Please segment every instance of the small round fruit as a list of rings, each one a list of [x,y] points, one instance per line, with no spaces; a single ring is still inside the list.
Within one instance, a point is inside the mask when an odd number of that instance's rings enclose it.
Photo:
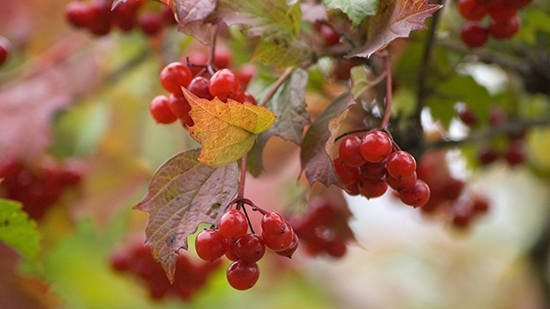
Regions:
[[[362,137],[360,147],[359,149],[361,154],[366,161],[374,163],[380,162],[386,159],[390,154],[392,150],[392,142],[387,134],[379,130],[373,130],[368,132]]]
[[[221,69],[215,73],[211,78],[209,84],[209,91],[213,97],[217,97],[224,102],[228,100],[226,99],[231,96],[238,91],[240,85],[236,75],[232,70],[228,69]]]
[[[412,188],[400,191],[399,196],[403,203],[415,207],[420,207],[427,203],[430,197],[430,189],[428,185],[424,181],[417,179],[416,183]]]
[[[245,214],[241,211],[235,209],[231,209],[223,214],[218,223],[218,229],[221,235],[226,238],[231,239],[237,239],[243,237],[247,233],[248,229],[248,222]]]
[[[416,161],[413,156],[409,153],[405,151],[399,150],[394,152],[388,157],[386,165],[387,172],[393,177],[398,179],[405,178],[412,176],[416,169]]]
[[[160,74],[160,81],[163,88],[169,92],[178,95],[182,95],[181,87],[187,87],[192,79],[192,74],[189,68],[185,65],[180,62],[172,62],[164,67]]]
[[[359,147],[360,149],[361,140],[358,136],[352,135],[348,135],[343,138],[340,143],[338,149],[338,154],[343,163],[349,166],[354,167],[359,167],[363,165],[367,162],[363,157],[360,152]]]
[[[470,20],[478,21],[482,19],[488,12],[488,7],[480,5],[477,0],[458,0],[458,8],[460,13],[465,19]]]
[[[9,55],[11,50],[11,46],[10,42],[5,38],[6,37],[0,36],[0,65],[4,64],[8,58]]]
[[[211,262],[219,258],[225,254],[229,246],[228,240],[224,237],[216,230],[202,230],[197,236],[195,240],[195,248],[198,255],[203,260]]]
[[[497,20],[491,19],[488,30],[490,35],[496,39],[507,39],[511,37],[519,31],[520,25],[520,19],[516,16],[506,20]]]
[[[157,96],[151,101],[149,110],[151,115],[152,115],[153,119],[159,123],[165,124],[169,124],[174,122],[177,120],[177,116],[173,114],[169,107],[169,100],[167,96],[162,95]]]
[[[246,234],[235,242],[234,249],[235,254],[238,258],[246,261],[255,262],[259,261],[263,257],[265,253],[265,246],[263,241],[261,237],[256,234]]]
[[[228,282],[234,289],[239,290],[246,290],[251,288],[255,285],[259,278],[260,272],[259,268],[256,262],[250,262],[242,260],[237,260],[229,265],[227,270],[226,275]]]
[[[487,41],[489,36],[488,33],[488,29],[484,28],[482,24],[476,21],[467,21],[463,26],[461,30],[460,36],[462,41],[471,48],[475,48],[483,46]]]

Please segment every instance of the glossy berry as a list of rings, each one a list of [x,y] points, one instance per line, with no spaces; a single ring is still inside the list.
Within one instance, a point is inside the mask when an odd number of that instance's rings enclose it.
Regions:
[[[430,196],[430,189],[428,185],[422,180],[418,179],[413,187],[409,189],[403,190],[399,192],[399,196],[402,202],[408,205],[415,207],[419,207],[424,205],[429,200]]]
[[[11,46],[10,42],[5,38],[6,37],[0,36],[0,66],[4,64],[8,58],[9,55],[11,50]]]
[[[234,249],[236,241],[232,240],[229,240],[228,242],[228,246],[227,250],[225,254],[226,258],[232,261],[235,261],[239,259],[239,258],[236,254]]]
[[[293,230],[289,223],[285,222],[285,227],[282,233],[277,236],[273,237],[266,234],[262,231],[262,238],[266,247],[276,252],[284,250],[288,248],[292,241],[294,236]]]
[[[169,98],[163,95],[156,96],[151,102],[149,110],[151,115],[156,122],[164,124],[169,124],[174,122],[177,120],[177,116],[170,111],[169,102]]]
[[[361,154],[359,149],[361,144],[361,139],[357,136],[353,135],[349,135],[342,138],[338,148],[338,155],[341,161],[345,164],[352,167],[359,167],[363,165],[367,162]]]
[[[266,235],[270,237],[274,237],[278,236],[284,232],[286,227],[285,220],[279,213],[275,212],[268,212],[262,217],[261,224],[262,232]]]
[[[239,290],[246,290],[251,288],[255,285],[259,278],[260,272],[258,265],[254,262],[250,262],[242,260],[238,260],[229,265],[227,270],[226,275],[228,282],[234,289]]]
[[[265,246],[263,241],[261,237],[256,234],[246,234],[237,240],[234,245],[234,250],[235,254],[238,258],[246,261],[255,262],[260,260],[264,256],[265,252]]]
[[[385,179],[361,179],[358,183],[358,187],[359,193],[367,198],[374,198],[382,196],[387,190],[388,186]]]
[[[516,16],[506,20],[491,20],[489,26],[488,30],[490,35],[496,39],[506,39],[511,37],[518,32],[520,25],[520,19]]]
[[[179,118],[187,116],[188,118],[188,114],[191,110],[191,107],[189,103],[184,96],[172,94],[170,94],[168,105],[171,112]]]
[[[290,258],[291,258],[297,249],[299,244],[298,237],[295,233],[292,241],[288,248],[284,250],[276,252],[276,254]]]
[[[410,176],[406,178],[402,178],[398,179],[388,174],[385,179],[388,186],[395,190],[399,192],[413,187],[415,185],[417,178],[416,172]]]
[[[65,8],[65,13],[67,21],[71,24],[76,27],[88,27],[93,21],[98,19],[99,11],[94,8],[94,6],[88,3],[80,1],[71,1]]]
[[[198,97],[204,99],[211,100],[214,98],[210,93],[208,88],[209,84],[209,79],[206,78],[202,76],[197,76],[192,79],[187,88],[187,89]]]
[[[475,48],[483,46],[487,41],[489,36],[487,29],[482,26],[480,22],[474,21],[467,21],[462,27],[460,35],[462,41],[471,48]]]
[[[405,151],[395,151],[388,157],[386,165],[387,172],[393,177],[398,179],[411,177],[416,170],[416,161],[412,155]]]
[[[458,0],[458,8],[460,13],[465,19],[474,21],[478,21],[482,19],[488,12],[488,7],[480,5],[477,0]]]
[[[231,96],[238,91],[240,85],[238,80],[234,72],[228,69],[222,69],[213,74],[209,82],[209,86],[208,89],[212,96],[217,97],[224,102],[228,100],[226,99]]]
[[[338,157],[333,160],[333,166],[336,174],[337,174],[343,185],[345,187],[352,185],[358,181],[361,176],[360,168],[356,167],[351,167],[343,163]]]
[[[366,161],[375,163],[380,162],[386,159],[390,154],[392,150],[392,142],[388,135],[383,132],[379,130],[373,130],[368,132],[362,137],[360,147],[359,149],[361,154]]]
[[[377,163],[367,162],[360,167],[360,169],[362,177],[369,179],[378,179],[383,178],[386,173],[386,160]]]
[[[254,96],[251,94],[247,92],[245,92],[244,95],[244,102],[251,103],[249,104],[257,105],[257,102]]]
[[[218,223],[218,229],[221,235],[226,238],[231,239],[237,239],[243,237],[247,233],[248,229],[248,222],[245,214],[241,211],[235,209],[231,209],[223,214]]]
[[[195,248],[197,253],[200,258],[206,261],[213,261],[219,258],[224,255],[227,251],[229,244],[227,238],[223,237],[217,230],[202,230],[197,236],[195,240]]]
[[[182,95],[181,87],[187,87],[192,79],[192,74],[189,68],[185,65],[179,62],[172,62],[164,67],[160,74],[160,81],[163,88],[169,92],[178,95]]]

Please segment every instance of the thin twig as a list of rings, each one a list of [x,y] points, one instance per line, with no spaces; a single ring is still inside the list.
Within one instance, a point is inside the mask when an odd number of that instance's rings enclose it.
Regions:
[[[392,100],[392,82],[391,61],[391,57],[390,53],[386,53],[384,58],[385,64],[386,86],[386,100],[384,116],[380,128],[385,129],[389,122],[391,114]]]
[[[286,69],[275,83],[273,86],[262,100],[258,106],[265,106],[267,103],[273,96],[277,90],[286,79],[288,78],[295,68],[296,67],[290,67]]]

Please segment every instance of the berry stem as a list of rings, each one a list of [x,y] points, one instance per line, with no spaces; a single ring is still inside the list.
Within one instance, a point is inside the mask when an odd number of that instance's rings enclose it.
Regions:
[[[281,85],[290,75],[293,71],[294,71],[295,67],[290,67],[285,70],[266,95],[258,105],[259,106],[265,106],[267,103],[273,96],[277,90]]]
[[[385,129],[388,125],[391,114],[392,98],[392,81],[391,62],[390,53],[384,50],[383,57],[384,55],[385,65],[386,87],[386,103],[384,115],[380,128]]]

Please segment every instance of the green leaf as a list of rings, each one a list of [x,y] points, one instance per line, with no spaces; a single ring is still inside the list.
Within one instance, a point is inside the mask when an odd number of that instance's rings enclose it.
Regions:
[[[194,149],[177,154],[162,164],[152,177],[147,194],[134,208],[150,213],[146,228],[146,239],[145,244],[151,246],[156,259],[160,261],[170,281],[173,282],[176,262],[179,250],[188,248],[187,237],[196,232],[200,223],[216,224],[227,208],[232,199],[236,195],[239,185],[239,170],[236,162],[219,168],[214,168],[198,161],[200,149]]]
[[[362,22],[366,18],[364,17],[375,15],[378,9],[379,4],[379,0],[324,0],[325,5],[330,9],[339,9],[348,15],[349,18],[352,22],[353,26],[356,26]]]
[[[40,239],[40,234],[37,229],[35,221],[29,218],[26,212],[23,211],[20,203],[15,202],[8,200],[0,199],[0,241],[2,241],[9,245],[34,262],[39,264],[38,254],[40,249],[39,241]]]
[[[332,136],[339,126],[346,114],[347,109],[352,106],[355,102],[349,93],[344,93],[335,99],[315,120],[307,131],[302,144],[300,155],[301,166],[311,186],[315,182],[320,182],[327,187],[333,184],[340,184],[340,181],[333,168],[331,159],[326,150],[333,144]]]
[[[447,128],[456,113],[453,107],[456,103],[461,102],[465,103],[468,107],[477,117],[481,121],[486,121],[489,117],[491,97],[486,88],[478,84],[472,76],[466,75],[460,75],[456,74],[436,86],[434,90],[434,94],[430,96],[427,101],[427,106],[429,106],[435,119],[440,121]]]
[[[255,176],[259,175],[263,167],[262,161],[263,149],[271,136],[278,136],[297,145],[302,143],[303,134],[305,126],[310,123],[310,117],[306,110],[306,102],[305,98],[306,88],[308,84],[308,73],[302,69],[296,69],[278,88],[271,100],[265,105],[268,109],[274,112],[277,117],[275,123],[267,130],[257,136],[256,143],[249,154],[248,161],[251,165],[250,172]],[[275,82],[268,87],[271,88],[275,86]]]
[[[251,61],[256,61],[261,62],[266,65],[274,65],[276,69],[281,69],[299,64],[308,59],[312,56],[311,46],[292,35],[287,35],[285,36],[277,37],[270,39],[260,41],[253,54]]]
[[[239,24],[244,25],[246,34],[250,36],[260,36],[267,37],[282,32],[287,32],[294,35],[298,34],[300,28],[301,16],[300,4],[298,2],[288,5],[286,0],[272,0],[268,1],[246,0],[219,0],[217,7],[217,12],[222,21],[228,25]]]

